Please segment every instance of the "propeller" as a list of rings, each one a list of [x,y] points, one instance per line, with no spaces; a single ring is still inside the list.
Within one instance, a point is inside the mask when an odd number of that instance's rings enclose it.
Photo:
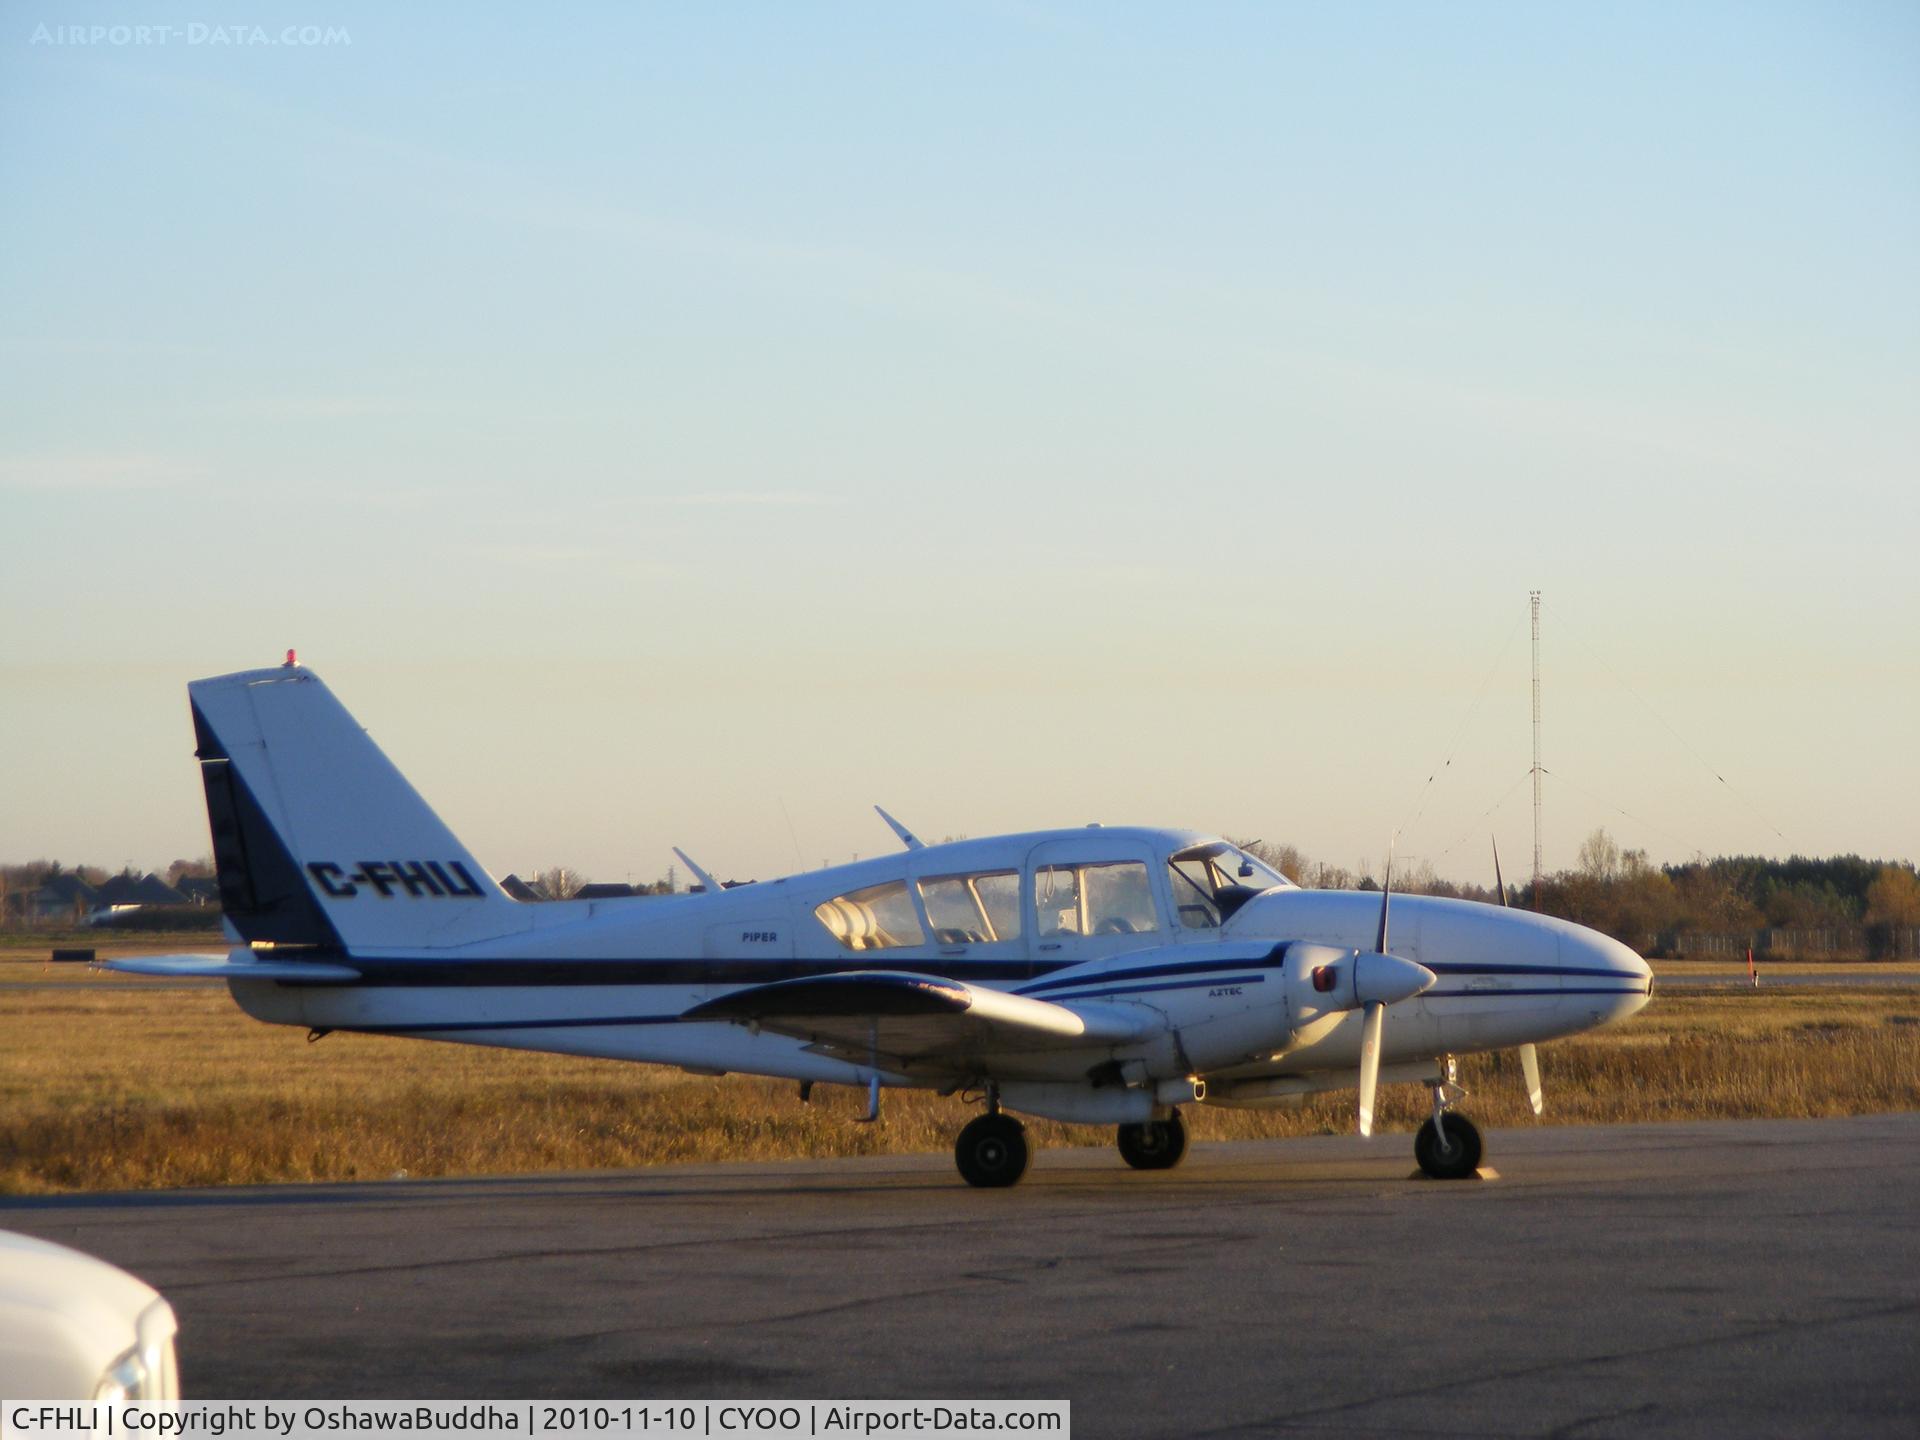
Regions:
[[[1519,1047],[1518,1053],[1531,1109],[1536,1116],[1544,1113],[1544,1097],[1537,1048],[1531,1041]],[[1498,856],[1496,837],[1492,842],[1494,867],[1496,872],[1496,885],[1502,908],[1508,907],[1509,903]]]
[[[1366,983],[1390,977],[1363,973],[1362,960],[1357,956],[1355,963],[1355,993],[1364,1005],[1358,1083],[1358,1133],[1364,1137],[1371,1137],[1380,1065],[1386,1000],[1376,997],[1374,985]],[[1384,960],[1398,959],[1387,954],[1392,858],[1390,852],[1386,863],[1381,906],[1374,954]],[[1415,966],[1427,978],[1421,989],[1432,982],[1431,972]],[[1377,965],[1363,968],[1376,972],[1383,968]]]
[[[1361,1040],[1357,1080],[1359,1134],[1371,1136],[1384,1046],[1384,1020],[1387,1007],[1425,992],[1437,982],[1435,972],[1411,960],[1387,952],[1391,895],[1391,863],[1389,859],[1374,950],[1341,947],[1317,941],[1288,941],[1284,947],[1288,1004],[1297,1036],[1311,1030],[1310,1044],[1325,1036],[1352,1011],[1362,1011]]]

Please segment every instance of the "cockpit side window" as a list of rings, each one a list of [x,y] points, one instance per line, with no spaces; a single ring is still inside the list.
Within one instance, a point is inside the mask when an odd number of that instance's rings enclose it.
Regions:
[[[1210,929],[1222,925],[1241,905],[1264,889],[1291,884],[1283,876],[1229,843],[1217,841],[1172,855],[1169,861],[1169,880],[1181,926],[1188,929]]]
[[[921,878],[919,885],[928,920],[938,941],[944,944],[987,943],[1018,939],[1021,932],[1018,902],[1018,872],[1004,871]]]
[[[1040,866],[1035,873],[1036,933],[1043,935],[1076,934],[1092,936],[1153,933],[1160,928],[1146,864],[1135,861]]]
[[[1216,886],[1213,869],[1203,860],[1175,857],[1169,863],[1169,878],[1176,912],[1181,927],[1187,929],[1216,929],[1222,922],[1220,910],[1214,899]]]
[[[815,908],[815,916],[843,947],[854,952],[925,944],[925,936],[905,881],[897,879],[827,900]]]

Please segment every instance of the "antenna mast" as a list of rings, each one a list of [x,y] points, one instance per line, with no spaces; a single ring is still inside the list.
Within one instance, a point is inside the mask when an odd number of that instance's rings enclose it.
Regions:
[[[1541,779],[1542,773],[1540,732],[1541,716],[1540,679],[1540,616],[1541,592],[1533,589],[1530,593],[1531,612],[1532,672],[1531,692],[1532,700],[1533,762],[1531,771],[1533,802],[1533,881],[1535,908],[1539,908],[1540,886],[1542,870],[1541,821]]]

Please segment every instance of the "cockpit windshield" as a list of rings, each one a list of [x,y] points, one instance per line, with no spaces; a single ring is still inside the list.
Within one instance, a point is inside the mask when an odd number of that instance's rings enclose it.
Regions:
[[[1177,852],[1169,859],[1170,882],[1181,927],[1189,929],[1219,928],[1245,902],[1265,889],[1292,884],[1283,875],[1252,855],[1226,841],[1212,841]]]

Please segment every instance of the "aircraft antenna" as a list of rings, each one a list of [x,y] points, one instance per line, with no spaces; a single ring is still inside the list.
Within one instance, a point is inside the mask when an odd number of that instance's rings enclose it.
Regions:
[[[1532,654],[1531,689],[1532,712],[1533,763],[1531,768],[1533,805],[1533,884],[1535,909],[1539,910],[1542,869],[1541,816],[1541,780],[1543,772],[1541,758],[1540,630],[1541,591],[1533,589],[1530,593]]]

